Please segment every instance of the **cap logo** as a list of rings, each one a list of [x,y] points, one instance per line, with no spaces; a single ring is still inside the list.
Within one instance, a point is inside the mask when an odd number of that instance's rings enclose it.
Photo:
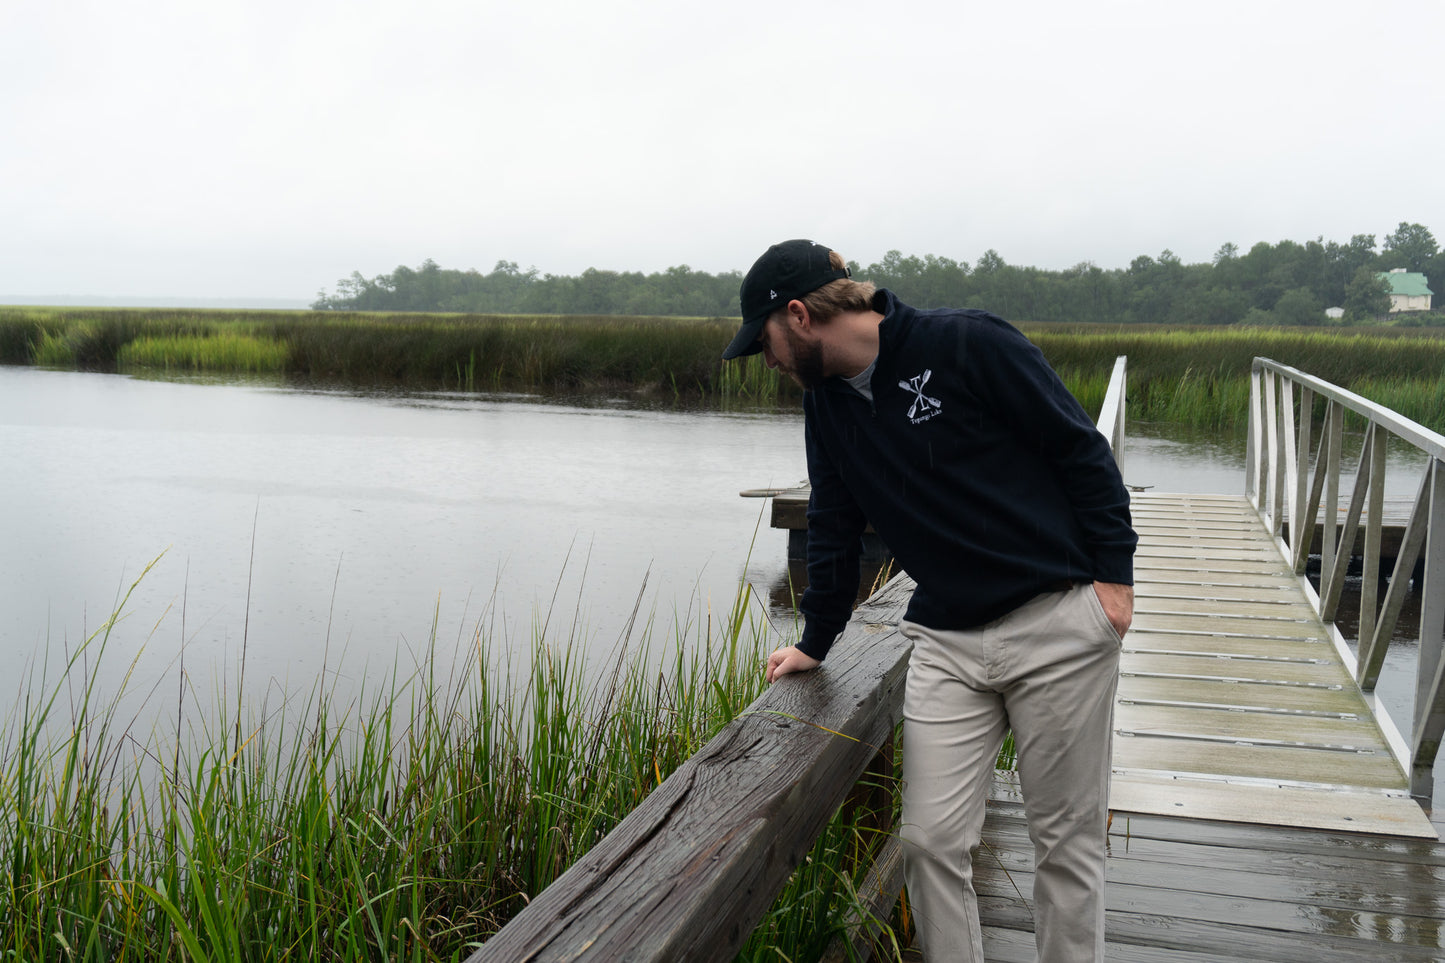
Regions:
[[[778,298],[778,293],[774,290],[770,289],[769,296],[769,300],[774,300]]]

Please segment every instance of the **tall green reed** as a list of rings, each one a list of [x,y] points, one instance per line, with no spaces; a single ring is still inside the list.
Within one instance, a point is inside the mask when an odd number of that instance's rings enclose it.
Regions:
[[[767,366],[760,354],[752,354],[722,365],[718,380],[719,392],[723,403],[752,403],[770,406],[777,405],[789,393],[787,389],[792,385]]]
[[[1100,328],[1074,325],[1024,325],[1026,334],[1039,346],[1057,370],[1073,373],[1108,371],[1117,355],[1128,355],[1128,416],[1143,420],[1168,421],[1203,428],[1236,428],[1246,423],[1249,373],[1254,356],[1268,357],[1369,397],[1368,387],[1387,377],[1400,384],[1393,395],[1401,413],[1437,430],[1445,428],[1445,418],[1419,402],[1445,380],[1445,338],[1424,329],[1384,328],[1342,331],[1237,329]]]
[[[1445,432],[1445,377],[1434,381],[1404,377],[1381,376],[1360,379],[1350,389],[1382,406],[1407,414],[1414,420],[1438,432]]]
[[[170,371],[263,373],[283,371],[289,352],[285,344],[234,330],[220,330],[202,336],[177,334],[162,336],[144,336],[122,345],[116,357],[119,369],[154,368]]]
[[[257,706],[220,691],[201,699],[187,687],[184,663],[177,688],[176,731],[134,731],[115,715],[134,663],[121,672],[121,691],[102,700],[97,681],[111,676],[106,642],[125,605],[68,658],[60,678],[37,680],[0,739],[0,845],[7,871],[0,885],[0,953],[25,960],[455,959],[487,937],[584,853],[762,690],[761,657],[772,636],[744,586],[730,611],[680,620],[668,655],[649,658],[652,619],[630,626],[602,683],[589,677],[585,652],[552,632],[550,613],[537,613],[520,653],[483,618],[449,661],[433,625],[426,654],[415,666],[396,665],[383,684],[343,703],[323,675],[308,693]],[[847,827],[834,827],[810,870],[832,880],[821,903],[813,881],[788,891],[779,918],[840,919],[852,876]],[[782,932],[757,938],[754,958],[774,959]]]
[[[0,362],[115,370],[124,364],[223,371],[261,368],[252,358],[266,348],[264,368],[315,382],[366,386],[397,385],[425,389],[562,391],[625,390],[656,399],[750,404],[794,391],[760,365],[742,382],[720,359],[721,350],[735,331],[736,322],[726,319],[589,316],[508,316],[269,312],[221,312],[124,310],[0,309]],[[225,336],[233,331],[251,340],[244,352],[226,346]]]

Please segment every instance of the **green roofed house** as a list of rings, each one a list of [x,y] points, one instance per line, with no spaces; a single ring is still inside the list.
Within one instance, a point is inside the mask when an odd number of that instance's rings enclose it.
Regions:
[[[1426,276],[1422,273],[1409,272],[1402,268],[1378,274],[1390,285],[1391,313],[1407,311],[1430,311],[1433,292],[1428,288]]]

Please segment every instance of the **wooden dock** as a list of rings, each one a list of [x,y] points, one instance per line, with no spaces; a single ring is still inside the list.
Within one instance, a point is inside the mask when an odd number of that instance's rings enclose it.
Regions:
[[[1360,692],[1326,627],[1246,499],[1223,496],[1135,494],[1133,512],[1141,543],[1136,558],[1136,618],[1125,644],[1116,720],[1107,902],[1108,959],[1117,963],[1445,961],[1445,844],[1408,791],[1408,779],[1389,743],[1399,737]],[[989,963],[1034,960],[1031,900],[1033,853],[1017,788],[1010,776],[999,775],[975,867]]]

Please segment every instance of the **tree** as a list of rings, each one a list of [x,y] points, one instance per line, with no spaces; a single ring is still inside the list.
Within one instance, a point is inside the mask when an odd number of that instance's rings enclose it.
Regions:
[[[1376,240],[1374,234],[1357,234],[1352,236],[1346,248],[1347,256],[1358,266],[1366,265],[1376,257]]]
[[[921,257],[890,249],[876,264],[848,263],[857,279],[879,282],[916,307],[982,307],[1019,319],[1068,322],[1210,324],[1319,323],[1320,305],[1344,305],[1355,320],[1376,317],[1387,310],[1376,273],[1396,266],[1421,271],[1445,308],[1445,256],[1426,227],[1404,222],[1387,239],[1386,252],[1376,253],[1375,235],[1356,234],[1345,245],[1326,240],[1258,242],[1244,252],[1232,242],[1221,245],[1209,262],[1186,264],[1169,249],[1136,258],[1126,266],[1104,269],[1087,260],[1061,271],[1008,265],[995,249],[986,250],[976,265],[930,254]],[[577,277],[543,274],[500,259],[490,271],[445,269],[429,258],[415,268],[403,266],[368,279],[357,272],[337,283],[334,294],[318,292],[314,308],[339,310],[476,312],[480,313],[645,314],[736,317],[740,271],[713,275],[681,264],[650,274],[589,268]]]
[[[1373,268],[1377,259],[1375,235],[1356,234],[1352,236],[1347,245],[1340,245],[1332,241],[1326,243],[1324,250],[1324,284],[1317,292],[1327,305],[1343,306],[1348,285],[1358,270],[1363,267]]]
[[[1434,294],[1433,307],[1438,311],[1445,306],[1445,249],[1433,256],[1424,266],[1423,270],[1427,278],[1427,284]]]
[[[1177,320],[1181,323],[1219,325],[1232,324],[1240,321],[1250,308],[1249,299],[1241,292],[1217,285],[1198,289],[1181,305]]]
[[[995,249],[990,248],[977,260],[976,273],[991,274],[1007,266],[1004,260]]]
[[[1356,323],[1379,318],[1387,314],[1390,308],[1390,288],[1388,282],[1370,267],[1359,267],[1346,288],[1343,307],[1346,313],[1346,319]]]
[[[1295,326],[1320,325],[1325,319],[1323,306],[1310,289],[1306,287],[1298,287],[1285,292],[1275,304],[1272,313],[1278,324]]]
[[[1383,243],[1384,251],[1396,255],[1401,265],[1413,272],[1424,272],[1426,263],[1439,251],[1437,243],[1430,231],[1422,225],[1401,222],[1395,232],[1386,236]]]

